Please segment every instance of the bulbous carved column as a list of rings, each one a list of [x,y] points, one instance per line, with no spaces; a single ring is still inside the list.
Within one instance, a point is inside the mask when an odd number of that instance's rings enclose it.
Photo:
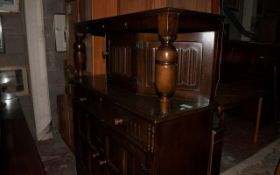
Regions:
[[[74,59],[75,67],[77,70],[77,75],[80,79],[83,76],[85,68],[86,68],[86,58],[85,47],[85,43],[83,41],[85,34],[81,33],[77,33],[76,36],[76,42],[74,44]]]
[[[168,113],[169,109],[169,98],[172,97],[175,91],[177,82],[177,64],[178,56],[177,51],[173,44],[177,36],[177,32],[179,13],[167,12],[165,13],[159,14],[158,19],[159,36],[161,41],[161,44],[158,49],[156,54],[155,71],[155,87],[158,95],[160,99],[160,111],[164,114]]]

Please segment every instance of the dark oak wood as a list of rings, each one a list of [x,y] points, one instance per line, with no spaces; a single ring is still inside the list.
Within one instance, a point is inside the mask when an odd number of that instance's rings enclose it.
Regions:
[[[2,171],[3,175],[46,175],[38,153],[35,143],[26,123],[25,119],[17,98],[5,101],[6,105],[5,108],[0,111],[2,123],[1,130],[1,141],[2,145],[1,150],[1,159]]]
[[[170,99],[170,109],[168,114],[162,114],[159,105],[158,98],[149,96],[138,96],[133,93],[117,87],[109,85],[107,86],[102,77],[85,78],[81,81],[74,82],[75,88],[76,100],[74,100],[74,109],[76,152],[77,160],[80,168],[87,174],[97,174],[118,175],[127,173],[131,175],[141,174],[160,175],[167,175],[174,174],[179,175],[192,174],[203,175],[208,173],[210,164],[209,160],[211,143],[212,118],[216,105],[210,104],[206,101],[191,101],[179,99]],[[189,105],[191,109],[183,108],[184,104]]]
[[[212,164],[212,160],[219,160],[219,156],[213,159],[213,153],[222,150],[214,148],[215,139],[212,133],[212,120],[216,105],[212,103],[217,84],[221,43],[222,17],[218,15],[171,8],[160,9],[77,23],[76,28],[77,33],[90,34],[105,37],[107,49],[103,54],[106,59],[107,76],[81,77],[73,82],[75,87],[74,114],[77,165],[82,174],[129,175],[144,174],[159,175],[208,174],[212,173],[219,163]],[[158,95],[159,99],[154,96]]]
[[[65,0],[66,21],[67,29],[66,34],[68,39],[67,45],[66,58],[67,66],[73,66],[73,52],[74,34],[73,23],[79,21],[83,21],[90,18],[95,19],[102,18],[110,16],[114,16],[147,10],[156,9],[166,7],[170,7],[179,8],[197,11],[200,11],[218,14],[220,13],[221,4],[220,0],[190,0],[186,1],[178,0],[109,0],[103,1],[97,0],[85,1],[77,0],[73,1]],[[105,61],[102,57],[102,53],[105,49],[104,39],[94,36],[91,44],[86,47],[91,48],[91,55],[88,59],[90,60],[91,66],[90,72],[94,75],[104,74],[106,71]],[[72,7],[71,13],[66,10]]]
[[[73,129],[73,123],[72,100],[72,96],[70,95],[58,95],[57,98],[57,111],[59,118],[59,131],[61,136],[65,142],[71,150],[73,153],[75,150],[74,142]]]

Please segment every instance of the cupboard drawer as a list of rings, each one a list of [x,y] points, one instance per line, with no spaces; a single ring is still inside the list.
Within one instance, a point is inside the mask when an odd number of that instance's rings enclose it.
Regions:
[[[155,130],[154,124],[145,120],[139,116],[135,113],[129,111],[106,100],[103,100],[102,106],[104,118],[105,122],[118,131],[122,133],[130,138],[134,141],[141,145],[144,149],[148,151],[153,152],[154,146],[154,128]]]

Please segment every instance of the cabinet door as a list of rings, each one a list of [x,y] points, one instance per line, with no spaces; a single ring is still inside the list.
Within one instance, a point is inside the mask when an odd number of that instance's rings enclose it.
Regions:
[[[147,175],[151,174],[151,170],[149,169],[148,168],[147,161],[144,153],[139,149],[130,144],[127,144],[123,147],[125,147],[126,165],[126,169],[127,175]]]
[[[91,151],[92,153],[90,146],[88,145],[89,127],[90,127],[89,122],[90,114],[89,114],[81,109],[81,107],[77,104],[76,104],[74,109],[75,129],[75,144],[76,150],[75,150],[78,168],[78,170],[87,174],[91,174]]]
[[[103,160],[105,160],[105,143],[104,126],[100,120],[94,116],[92,116],[90,120],[90,125],[89,140],[89,144],[91,148],[91,166],[92,174],[95,175],[105,175],[106,173],[106,167],[104,167],[104,164]]]
[[[100,119],[93,114],[84,109],[81,104],[76,103],[74,108],[75,128],[75,135],[76,151],[77,167],[79,174],[100,175],[106,175],[107,169],[104,164],[104,160],[106,160],[105,151],[105,136],[104,132],[105,132],[104,126]],[[95,105],[95,108],[98,108],[98,105]],[[99,112],[95,112],[96,114]]]
[[[109,134],[107,138],[108,145],[107,150],[107,155],[109,160],[108,169],[108,175],[147,175],[149,172],[146,167],[146,157],[145,153],[135,146],[128,141],[119,137],[117,134]]]

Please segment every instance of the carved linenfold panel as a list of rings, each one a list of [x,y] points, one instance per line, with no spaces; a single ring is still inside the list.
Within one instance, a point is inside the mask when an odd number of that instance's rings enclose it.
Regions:
[[[146,58],[146,81],[147,79],[146,83],[146,87],[148,87],[153,86],[153,85],[155,81],[155,61],[156,53],[158,48],[156,47],[146,47],[148,48],[147,51],[145,58]]]
[[[201,70],[202,62],[202,44],[197,42],[175,42],[174,44],[177,49],[178,55],[178,72],[177,83],[178,87],[186,89],[197,90],[198,90],[200,81]],[[147,42],[146,51],[146,60],[145,58],[146,64],[146,87],[152,87],[154,83],[155,79],[155,59],[157,48],[159,44],[159,42]]]
[[[120,75],[129,77],[132,76],[131,67],[131,63],[132,59],[131,54],[131,47],[121,47],[113,46],[111,49],[110,66],[110,72],[114,74],[120,74]]]
[[[200,73],[201,69],[202,50],[202,46],[198,43],[193,43],[195,44],[190,44],[190,47],[180,48],[180,47],[177,49],[178,53],[178,73],[177,82],[178,86],[183,86],[184,88],[191,89],[195,90],[195,89],[199,88]]]

